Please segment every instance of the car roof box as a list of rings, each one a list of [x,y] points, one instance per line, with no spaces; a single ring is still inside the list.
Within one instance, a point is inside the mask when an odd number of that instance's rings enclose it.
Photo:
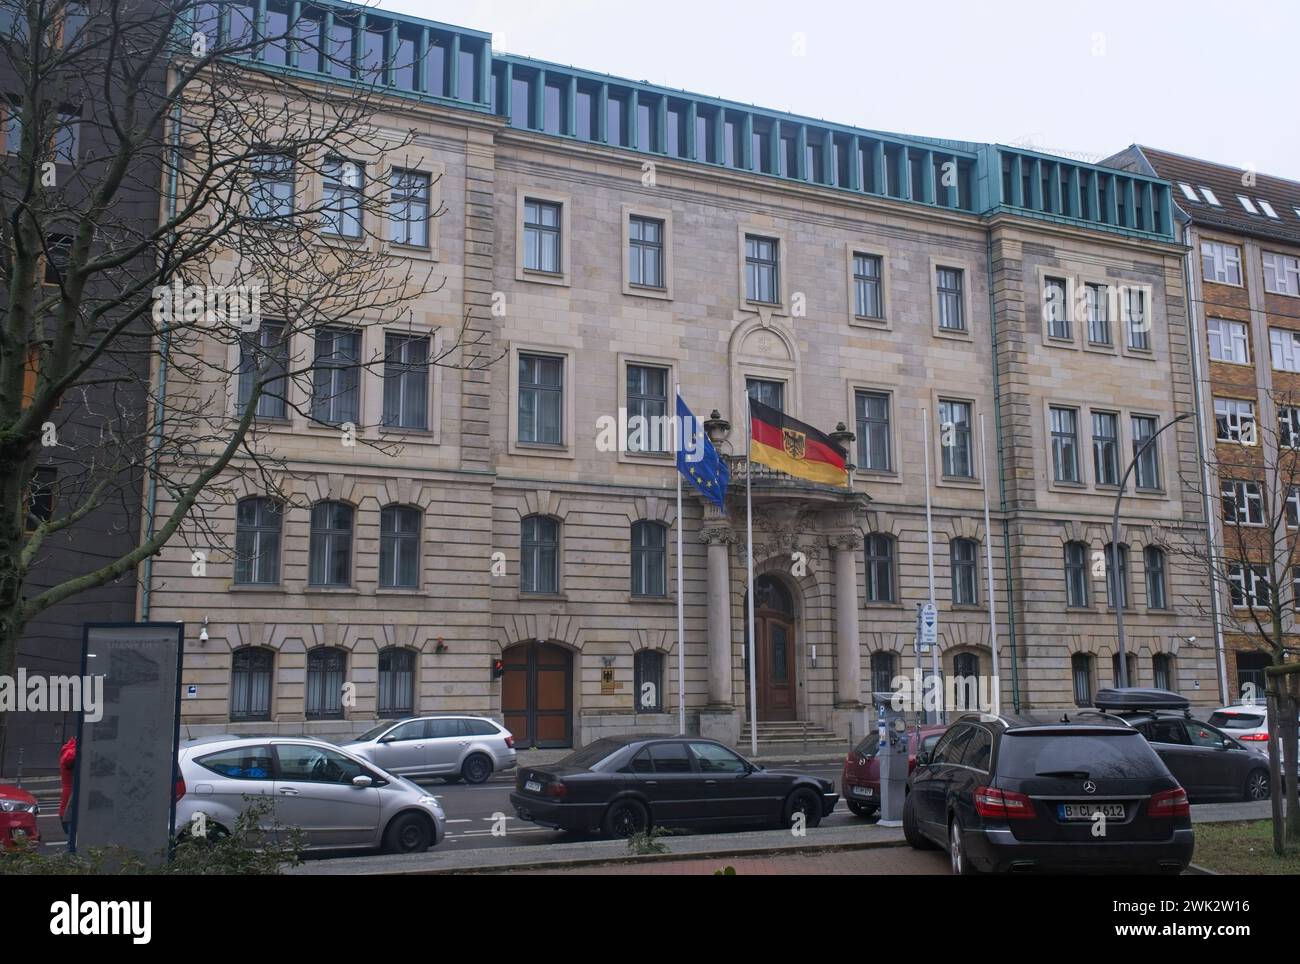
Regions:
[[[1164,689],[1131,687],[1098,690],[1094,703],[1097,708],[1106,711],[1163,710],[1187,710],[1191,702],[1185,697]]]

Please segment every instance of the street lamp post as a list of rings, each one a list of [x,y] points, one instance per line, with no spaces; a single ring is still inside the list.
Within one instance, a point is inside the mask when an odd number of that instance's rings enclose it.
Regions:
[[[1119,684],[1122,689],[1128,687],[1128,676],[1125,645],[1125,635],[1123,612],[1127,594],[1127,582],[1121,583],[1119,536],[1119,519],[1122,497],[1126,489],[1128,479],[1138,462],[1148,449],[1164,431],[1181,421],[1192,417],[1194,413],[1184,413],[1163,425],[1139,446],[1125,471],[1116,494],[1112,524],[1112,534],[1109,582],[1115,606],[1117,630],[1119,665]]]

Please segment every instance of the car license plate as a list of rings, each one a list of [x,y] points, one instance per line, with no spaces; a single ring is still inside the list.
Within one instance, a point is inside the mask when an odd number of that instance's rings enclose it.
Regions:
[[[1092,820],[1095,814],[1100,813],[1107,818],[1121,819],[1125,818],[1125,808],[1123,804],[1058,804],[1058,814],[1061,820]]]
[[[866,797],[873,797],[874,793],[874,789],[870,787],[856,786],[851,787],[853,796]]]
[[[531,792],[541,792],[542,788],[542,783],[535,781],[527,781],[524,786],[524,790]]]

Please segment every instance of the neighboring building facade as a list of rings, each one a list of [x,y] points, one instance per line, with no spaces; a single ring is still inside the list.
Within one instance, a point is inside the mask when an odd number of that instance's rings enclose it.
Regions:
[[[353,34],[416,57],[416,69],[386,72],[395,90],[374,129],[417,138],[393,164],[429,177],[431,207],[446,210],[406,253],[435,264],[446,283],[414,304],[414,353],[386,351],[391,333],[359,320],[352,351],[387,354],[385,375],[364,374],[348,402],[364,437],[401,440],[398,456],[338,445],[338,426],[266,420],[266,443],[289,458],[293,503],[280,512],[242,480],[229,503],[207,507],[245,554],[192,576],[188,547],[177,542],[153,566],[151,618],[187,624],[184,717],[194,735],[212,729],[353,731],[373,720],[415,712],[470,711],[502,717],[525,746],[574,746],[613,732],[674,730],[683,699],[690,728],[737,742],[750,707],[745,639],[745,393],[829,432],[844,422],[855,467],[850,488],[819,487],[755,469],[753,489],[758,721],[777,726],[804,721],[841,739],[862,733],[872,695],[913,670],[916,606],[927,597],[925,461],[930,465],[941,674],[986,677],[993,673],[987,568],[991,553],[1004,708],[1077,706],[1113,682],[1118,659],[1104,557],[1114,496],[1136,440],[1192,407],[1182,262],[1167,182],[1016,149],[863,131],[492,52],[486,35],[369,9]],[[1215,664],[1209,624],[1183,601],[1206,593],[1206,576],[1164,552],[1170,533],[1202,525],[1201,501],[1180,482],[1196,465],[1195,431],[1185,422],[1163,436],[1123,506],[1123,578],[1132,683],[1171,686],[1202,702],[1213,699]],[[672,413],[675,383],[689,403],[733,463],[725,513],[689,493],[677,518],[673,458],[649,443],[605,451],[601,418]],[[421,365],[468,312],[490,331],[501,361],[483,373]],[[675,592],[685,593],[685,679],[678,674]],[[683,585],[676,585],[676,525],[684,527]],[[985,487],[992,501],[992,532],[983,525]],[[280,68],[310,80],[309,64]]]
[[[1174,194],[1190,255],[1195,329],[1203,333],[1199,349],[1199,403],[1204,416],[1206,446],[1213,445],[1208,489],[1225,507],[1212,521],[1215,555],[1229,574],[1231,586],[1220,585],[1216,600],[1224,649],[1223,672],[1228,698],[1236,699],[1248,685],[1263,694],[1263,669],[1275,661],[1271,643],[1261,640],[1244,604],[1246,594],[1254,594],[1264,607],[1257,564],[1266,545],[1294,544],[1294,536],[1271,535],[1271,518],[1299,518],[1283,507],[1288,483],[1297,479],[1286,452],[1300,442],[1300,183],[1135,144],[1107,162],[1169,180],[1177,187]],[[1287,625],[1287,646],[1300,652],[1300,637]],[[1241,523],[1230,521],[1229,511],[1239,516]],[[1243,426],[1259,428],[1243,435]]]
[[[102,472],[105,438],[132,449],[144,432],[149,359],[133,346],[109,351],[66,391],[53,416],[58,443],[43,450],[27,498],[27,532],[45,520],[67,516],[107,476],[111,476],[103,504],[73,524],[46,537],[30,564],[23,590],[28,597],[99,568],[129,553],[136,545],[141,523],[141,471]],[[69,216],[87,208],[87,188],[99,185],[105,155],[104,130],[96,120],[106,115],[102,91],[87,84],[103,63],[99,54],[73,61],[79,76],[69,76],[69,65],[48,72],[40,84],[45,121],[37,126],[17,95],[0,98],[0,192],[11,209],[31,191],[18,164],[24,127],[47,132],[56,188],[41,223],[54,225],[45,242],[53,253],[70,246],[75,223]],[[17,648],[17,664],[31,676],[79,675],[85,622],[131,622],[136,616],[137,584],[133,570],[102,586],[90,588],[42,612],[26,624]],[[17,712],[10,715],[4,745],[0,747],[0,774],[57,772],[60,746],[76,731],[75,713]],[[146,235],[158,222],[157,158],[138,156],[133,179],[121,187],[99,223],[132,237]],[[86,17],[72,5],[55,15],[51,36],[71,50],[86,37]],[[31,77],[17,63],[0,56],[0,91],[26,91]],[[88,286],[83,303],[87,310],[115,297],[118,288],[101,273]],[[59,281],[57,256],[46,261],[41,298],[57,294]],[[0,31],[25,30],[25,18],[8,5],[0,16]],[[36,386],[38,361],[33,354],[26,370],[25,394],[29,399]],[[127,263],[118,278],[130,276],[137,266]],[[95,30],[106,21],[101,15],[94,20]],[[130,16],[147,16],[144,8]]]

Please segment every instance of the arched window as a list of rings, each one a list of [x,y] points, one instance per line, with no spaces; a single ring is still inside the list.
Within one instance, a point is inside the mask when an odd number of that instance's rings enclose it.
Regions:
[[[1164,551],[1158,546],[1146,546],[1143,551],[1147,599],[1147,607],[1153,609],[1167,609],[1166,578],[1166,557]]]
[[[393,647],[380,650],[378,664],[378,696],[377,713],[380,718],[396,718],[413,714],[416,655],[411,649]]]
[[[663,713],[663,669],[664,665],[663,652],[656,650],[641,650],[636,653],[634,659],[635,697],[637,712],[650,713]]]
[[[963,678],[976,677],[980,676],[980,666],[978,654],[966,652],[954,655],[954,675]]]
[[[1089,606],[1087,546],[1081,542],[1073,541],[1066,543],[1064,550],[1065,581],[1067,606],[1073,608],[1083,608]]]
[[[872,534],[867,536],[865,541],[866,601],[873,603],[893,603],[895,599],[895,539],[890,535]]]
[[[667,579],[666,574],[666,527],[656,522],[640,521],[631,526],[631,594],[642,596],[666,596]]]
[[[1131,652],[1126,652],[1125,657],[1126,681],[1121,681],[1119,652],[1112,654],[1112,680],[1115,687],[1125,685],[1135,688],[1138,684],[1138,663],[1137,656]]]
[[[1119,548],[1119,596],[1122,606],[1127,608],[1129,604],[1128,582],[1129,578],[1129,546],[1120,543]],[[1114,556],[1112,544],[1107,544],[1104,549],[1107,584],[1107,604],[1113,610],[1116,606],[1116,582],[1113,571],[1113,562]]]
[[[353,508],[341,502],[324,501],[312,506],[309,553],[309,584],[315,586],[351,586],[352,557]]]
[[[870,661],[870,669],[873,693],[893,693],[893,682],[897,675],[897,654],[887,651],[878,651],[871,654]]]
[[[379,587],[413,589],[419,587],[421,515],[420,510],[411,506],[391,505],[381,509],[381,527],[379,574]]]
[[[1091,706],[1093,701],[1093,656],[1083,653],[1074,653],[1071,658],[1071,671],[1075,705],[1082,706]]]
[[[346,664],[346,651],[329,647],[319,647],[309,651],[307,659],[306,698],[305,716],[308,720],[343,719],[342,696]]]
[[[260,647],[246,647],[235,650],[232,656],[231,683],[229,701],[229,714],[231,722],[246,721],[269,721],[271,717],[271,693],[273,665],[273,654],[271,650]]]
[[[559,591],[559,523],[553,518],[535,515],[526,517],[521,521],[521,546],[520,591],[527,593],[555,593]]]
[[[954,605],[968,605],[973,606],[978,604],[978,586],[977,571],[978,543],[973,539],[960,538],[950,541],[950,554],[952,589],[952,601]]]
[[[282,507],[276,500],[264,497],[247,497],[238,502],[236,512],[236,552],[234,574],[235,583],[242,585],[278,584],[280,576],[280,557],[282,534]]]

